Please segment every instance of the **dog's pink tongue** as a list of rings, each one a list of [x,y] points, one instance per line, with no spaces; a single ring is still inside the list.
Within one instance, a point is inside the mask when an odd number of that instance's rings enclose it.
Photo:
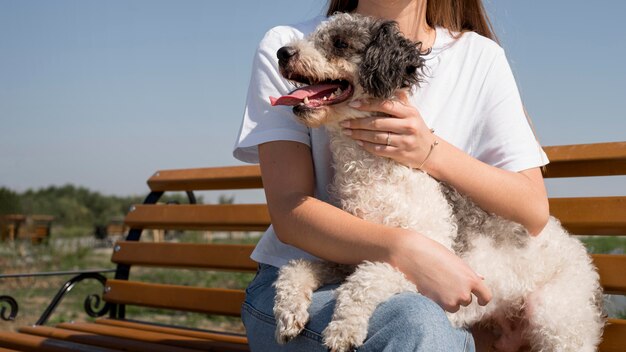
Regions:
[[[281,105],[294,106],[299,104],[303,102],[304,98],[310,98],[316,96],[321,96],[325,93],[329,94],[333,92],[340,87],[340,84],[319,84],[317,85],[312,85],[297,89],[293,91],[287,95],[282,96],[278,98],[270,97],[270,102],[272,106]]]

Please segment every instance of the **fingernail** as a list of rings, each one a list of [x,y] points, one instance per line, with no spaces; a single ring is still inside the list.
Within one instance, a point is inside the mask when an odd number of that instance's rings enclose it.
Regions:
[[[348,129],[342,129],[342,133],[345,135],[349,136],[352,135],[352,130]]]
[[[348,121],[342,121],[341,123],[340,121],[340,126],[344,127],[348,127],[350,126],[350,122]]]
[[[356,141],[356,142],[359,146],[363,146],[363,142],[359,140]]]
[[[354,101],[349,102],[349,104],[348,104],[350,107],[357,108],[361,106],[362,106],[362,105],[361,101],[357,100],[352,100]]]

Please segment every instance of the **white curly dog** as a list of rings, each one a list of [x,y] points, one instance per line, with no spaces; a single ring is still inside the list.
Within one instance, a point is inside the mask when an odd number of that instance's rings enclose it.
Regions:
[[[409,90],[418,84],[423,61],[420,55],[420,45],[403,37],[394,22],[347,14],[337,14],[324,23],[310,36],[282,48],[277,53],[281,74],[301,87],[281,98],[271,98],[272,105],[290,105],[298,119],[309,127],[325,126],[331,138],[330,146],[335,174],[331,189],[332,198],[343,210],[372,222],[414,230],[439,242],[460,256],[474,271],[482,274],[493,295],[492,301],[484,307],[475,302],[447,316],[454,326],[468,328],[478,324],[494,329],[508,345],[490,347],[510,351],[528,348],[533,351],[594,351],[599,343],[604,323],[599,277],[583,245],[564,230],[553,217],[539,236],[533,237],[520,225],[483,211],[469,199],[423,172],[404,166],[389,159],[372,155],[342,133],[339,124],[342,120],[366,117],[366,113],[351,108],[346,104],[353,99],[392,99],[398,90]],[[336,291],[337,300],[332,320],[323,333],[325,345],[334,351],[347,351],[361,345],[366,338],[369,318],[380,303],[401,292],[417,292],[416,287],[388,263],[366,262],[353,268],[330,263],[295,260],[281,268],[277,282],[274,311],[277,324],[276,339],[283,344],[301,333],[309,318],[307,310],[313,291],[325,284],[342,282]],[[524,341],[505,338],[512,328],[509,322],[522,320]]]

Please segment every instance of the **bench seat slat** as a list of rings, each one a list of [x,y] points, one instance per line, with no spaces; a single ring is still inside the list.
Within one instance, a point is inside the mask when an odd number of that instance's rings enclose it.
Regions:
[[[244,335],[237,335],[230,333],[225,333],[211,332],[196,330],[176,328],[175,327],[158,325],[154,323],[137,322],[126,320],[104,318],[96,319],[96,324],[100,324],[151,331],[192,337],[204,339],[224,342],[238,344],[247,344],[247,337]]]
[[[185,336],[158,332],[148,331],[140,329],[125,328],[102,324],[86,323],[62,323],[57,325],[60,328],[113,337],[128,339],[132,339],[145,342],[162,344],[168,346],[175,346],[188,349],[204,351],[248,351],[244,346],[215,341],[208,340]]]
[[[123,280],[107,280],[104,297],[105,301],[120,304],[126,304],[157,308],[161,308],[220,315],[239,316],[241,307],[245,297],[245,292],[241,290],[205,288],[137,282],[130,282]]]
[[[242,166],[203,168],[172,170],[162,170],[155,173],[148,181],[148,185],[152,191],[179,191],[202,190],[254,189],[263,187],[261,179],[260,167],[256,165]]]
[[[602,341],[600,345],[598,350],[601,352],[622,352],[626,351],[626,320],[622,319],[609,319],[608,324],[605,328],[603,334]]]
[[[626,265],[626,255],[594,254],[592,256],[594,264],[598,269],[600,276],[600,282],[606,294],[626,294],[626,275],[625,271]]]
[[[618,196],[616,197],[590,197],[568,198],[552,198],[549,200],[550,208],[550,213],[561,221],[562,225],[572,233],[583,235],[626,235],[626,196]]]
[[[545,147],[544,149],[550,161],[544,173],[544,177],[550,178],[565,177],[601,176],[622,175],[626,175],[626,142],[611,142],[609,143],[583,144]]]
[[[125,219],[125,223],[132,228],[155,229],[201,230],[248,231],[265,231],[270,223],[270,217],[266,204],[239,204],[217,205],[136,205],[133,210],[129,212]]]
[[[112,258],[112,262],[119,264],[190,268],[199,268],[225,270],[246,271],[253,272],[257,270],[257,263],[250,259],[254,245],[208,244],[176,243],[161,243],[126,241],[121,241],[116,243]]]
[[[145,351],[158,352],[193,352],[194,350],[171,346],[165,346],[156,343],[144,342],[116,337],[106,336],[78,331],[51,327],[47,326],[27,326],[19,329],[22,333],[63,340],[75,342],[90,345],[118,349],[122,349],[125,351],[132,351],[141,352]]]
[[[119,350],[93,346],[55,339],[27,334],[14,332],[0,331],[0,347],[5,347],[11,349],[16,349],[20,351],[37,352],[115,352]]]

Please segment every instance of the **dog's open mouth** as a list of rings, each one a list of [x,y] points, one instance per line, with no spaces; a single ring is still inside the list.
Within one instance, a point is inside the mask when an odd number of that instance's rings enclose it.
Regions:
[[[278,98],[270,97],[271,106],[281,105],[294,106],[299,106],[312,109],[321,107],[327,105],[337,104],[346,101],[353,93],[353,87],[348,81],[342,80],[334,80],[308,85],[297,89],[284,96]]]

